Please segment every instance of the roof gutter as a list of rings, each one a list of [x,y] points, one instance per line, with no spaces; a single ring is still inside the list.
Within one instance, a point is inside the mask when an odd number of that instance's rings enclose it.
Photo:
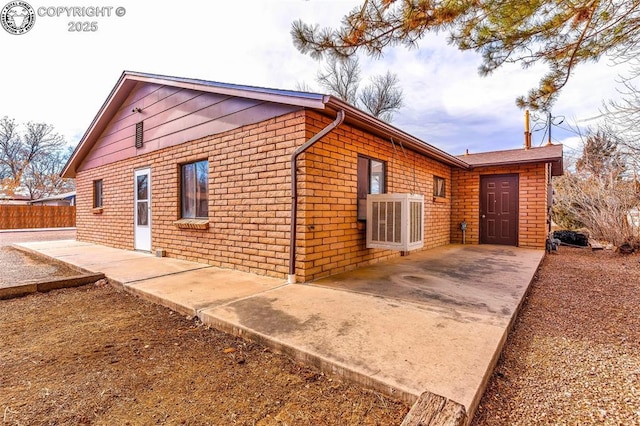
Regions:
[[[290,243],[289,254],[290,252],[288,283],[292,284],[296,283],[295,269],[297,222],[297,201],[298,197],[297,190],[297,157],[336,128],[344,121],[345,115],[344,110],[339,110],[336,119],[295,150],[291,157],[291,194],[292,199],[291,204],[291,220]]]

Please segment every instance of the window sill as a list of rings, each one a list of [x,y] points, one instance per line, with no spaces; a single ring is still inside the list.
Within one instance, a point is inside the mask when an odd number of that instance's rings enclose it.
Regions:
[[[447,198],[445,197],[433,196],[433,202],[436,203],[447,203]]]
[[[186,229],[205,230],[209,228],[209,219],[182,219],[172,222],[177,228],[182,229]]]
[[[104,209],[103,207],[95,207],[97,208],[92,208],[91,212],[95,215],[102,214]]]

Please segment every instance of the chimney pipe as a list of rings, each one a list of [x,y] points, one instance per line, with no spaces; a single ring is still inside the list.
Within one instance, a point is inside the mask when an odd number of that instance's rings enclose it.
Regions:
[[[531,138],[530,125],[529,114],[529,110],[525,110],[525,121],[524,142],[524,149],[528,151],[531,147]]]

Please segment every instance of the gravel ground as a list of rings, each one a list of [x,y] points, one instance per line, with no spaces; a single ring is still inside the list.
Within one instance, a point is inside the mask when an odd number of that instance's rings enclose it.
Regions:
[[[63,228],[61,229],[45,229],[23,230],[16,231],[0,230],[0,247],[13,245],[13,243],[37,241],[46,241],[76,239],[76,228]]]
[[[45,230],[15,231],[0,231],[0,264],[1,268],[0,279],[0,288],[17,285],[27,281],[38,280],[50,277],[62,277],[78,275],[78,272],[59,264],[48,263],[39,257],[30,255],[10,246],[15,243],[37,241],[46,241],[76,239],[76,229],[49,229]]]
[[[536,275],[533,285],[512,331],[473,421],[473,425],[528,425],[533,424],[576,425],[594,424],[617,425],[640,425],[640,297],[640,258],[637,254],[625,256],[607,251],[593,251],[561,247],[560,253],[547,256]]]
[[[2,265],[2,272],[0,275],[0,288],[5,287],[14,286],[29,281],[80,275],[78,272],[61,264],[49,263],[40,258],[10,247],[0,247],[0,265]]]

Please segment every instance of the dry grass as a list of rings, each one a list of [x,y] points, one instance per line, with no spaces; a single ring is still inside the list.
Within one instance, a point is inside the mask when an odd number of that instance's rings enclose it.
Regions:
[[[574,249],[562,247],[559,254],[546,257],[538,273],[475,416],[473,425],[588,424],[629,425],[640,424],[640,299],[640,259],[639,255],[623,256],[607,251],[593,252],[587,249]]]

